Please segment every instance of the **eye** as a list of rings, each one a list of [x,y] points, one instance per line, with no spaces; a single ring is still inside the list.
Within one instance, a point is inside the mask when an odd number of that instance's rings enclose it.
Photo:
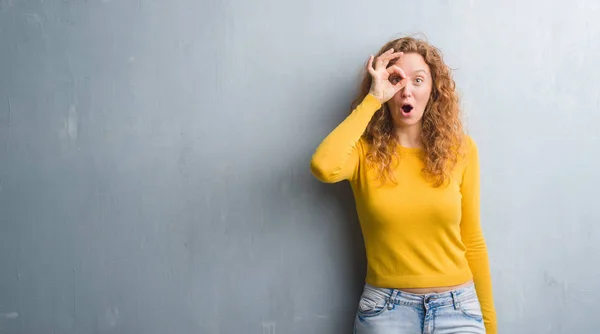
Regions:
[[[415,82],[419,84],[423,83],[424,81],[424,79],[420,77],[419,77],[415,79]]]

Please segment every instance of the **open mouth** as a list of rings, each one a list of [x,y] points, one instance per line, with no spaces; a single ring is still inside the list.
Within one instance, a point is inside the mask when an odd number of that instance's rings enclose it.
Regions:
[[[408,114],[409,113],[413,110],[413,106],[409,104],[403,104],[401,108],[402,109],[404,113]]]

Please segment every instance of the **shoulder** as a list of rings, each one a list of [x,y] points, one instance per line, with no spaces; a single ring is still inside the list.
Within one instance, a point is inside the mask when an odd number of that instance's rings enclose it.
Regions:
[[[471,135],[465,134],[463,138],[463,149],[462,151],[468,156],[477,155],[478,153],[478,147],[477,143],[473,137]]]
[[[458,158],[458,165],[460,169],[464,172],[469,165],[478,164],[479,156],[478,150],[478,146],[476,140],[471,136],[467,134],[464,134],[462,140],[461,147],[459,151]]]
[[[476,141],[471,135],[465,134],[463,139],[464,144],[462,157],[463,161],[461,165],[463,166],[463,175],[468,170],[479,169],[479,150],[478,145]]]

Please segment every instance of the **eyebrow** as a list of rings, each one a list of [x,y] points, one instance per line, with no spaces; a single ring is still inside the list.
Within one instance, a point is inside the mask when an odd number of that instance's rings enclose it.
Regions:
[[[427,74],[429,73],[425,70],[423,69],[419,69],[417,70],[416,70],[412,73],[422,72],[426,74]]]

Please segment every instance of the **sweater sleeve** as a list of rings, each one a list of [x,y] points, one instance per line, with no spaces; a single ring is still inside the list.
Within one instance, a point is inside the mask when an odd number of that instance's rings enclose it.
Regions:
[[[480,217],[480,170],[478,152],[478,147],[471,137],[467,137],[470,145],[465,168],[461,185],[462,203],[461,238],[467,249],[466,255],[469,266],[472,272],[477,293],[481,306],[487,334],[497,334],[497,326],[492,287],[492,283],[487,248],[481,226]]]
[[[345,180],[352,180],[356,174],[360,157],[358,147],[358,143],[367,126],[375,112],[381,108],[381,103],[373,95],[368,94],[356,108],[348,115],[346,119],[335,128],[319,145],[313,155],[311,161],[311,171],[316,178],[321,181],[327,183],[333,183]]]

